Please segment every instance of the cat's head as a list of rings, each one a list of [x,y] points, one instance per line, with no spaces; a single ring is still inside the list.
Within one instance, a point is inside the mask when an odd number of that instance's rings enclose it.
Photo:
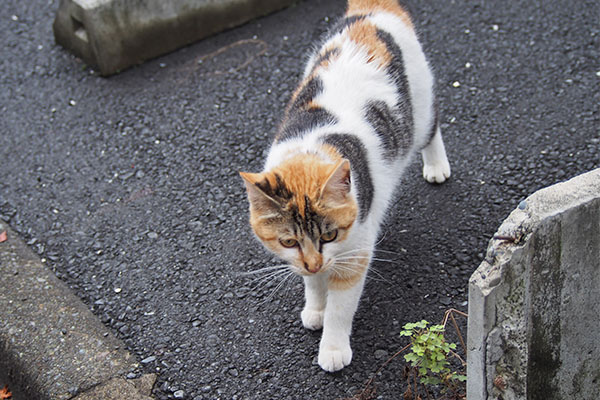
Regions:
[[[256,235],[268,249],[292,265],[295,272],[305,275],[313,274],[326,269],[332,262],[335,255],[343,245],[356,219],[358,212],[356,201],[351,193],[350,164],[348,160],[343,159],[335,163],[327,163],[315,155],[303,154],[291,158],[272,170],[261,173],[240,173],[246,185],[250,206],[250,223]]]

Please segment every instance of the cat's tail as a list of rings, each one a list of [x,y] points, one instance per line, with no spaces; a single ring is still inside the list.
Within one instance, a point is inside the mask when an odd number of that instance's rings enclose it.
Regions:
[[[406,24],[412,27],[412,22],[409,12],[402,6],[401,6],[397,0],[348,0],[348,6],[346,15],[349,17],[351,16],[364,15],[379,11],[388,12],[396,15],[402,19]]]

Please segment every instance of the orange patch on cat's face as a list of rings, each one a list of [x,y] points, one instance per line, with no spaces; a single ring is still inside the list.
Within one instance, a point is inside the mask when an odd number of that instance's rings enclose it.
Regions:
[[[397,0],[381,0],[377,1],[369,0],[349,0],[348,5],[347,16],[366,15],[375,11],[382,11],[394,14],[401,18],[406,25],[413,28],[412,20],[408,12],[399,4]]]
[[[387,66],[391,60],[391,55],[388,51],[387,46],[378,38],[376,26],[367,21],[358,21],[350,26],[347,31],[350,39],[354,42],[365,48],[368,53],[368,63],[376,62],[383,67]]]
[[[267,174],[273,176],[277,174],[281,176],[287,188],[293,195],[290,206],[296,205],[302,218],[305,212],[307,197],[312,206],[318,208],[314,211],[320,211],[318,202],[321,192],[323,186],[335,168],[335,164],[325,163],[316,155],[307,154],[303,154],[292,157],[284,162]]]

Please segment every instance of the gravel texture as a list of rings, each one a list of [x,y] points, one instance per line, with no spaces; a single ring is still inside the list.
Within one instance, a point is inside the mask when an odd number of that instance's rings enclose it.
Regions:
[[[301,280],[289,279],[277,290],[280,281],[255,282],[241,274],[275,262],[250,234],[245,195],[237,170],[259,171],[267,146],[298,78],[308,49],[343,11],[344,1],[309,0],[104,80],[53,42],[51,27],[58,1],[6,1],[0,22],[4,49],[0,64],[0,218],[6,220],[141,361],[140,372],[159,373],[154,392],[158,399],[319,399],[351,396],[388,357],[407,344],[399,335],[403,323],[424,319],[439,321],[449,306],[466,311],[467,279],[481,261],[488,241],[502,220],[528,193],[600,166],[600,100],[599,11],[595,1],[502,2],[464,1],[407,1],[438,79],[442,126],[454,176],[443,186],[428,185],[420,176],[420,162],[411,164],[381,239],[379,261],[375,263],[355,319],[352,364],[339,373],[324,373],[316,363],[319,334],[303,330],[299,318],[302,302]],[[390,363],[376,380],[378,398],[396,398],[403,390],[400,360]]]

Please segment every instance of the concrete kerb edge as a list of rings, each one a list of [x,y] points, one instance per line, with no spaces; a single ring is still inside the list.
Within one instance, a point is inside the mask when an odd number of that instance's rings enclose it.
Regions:
[[[145,1],[143,6],[124,0],[61,0],[53,25],[53,29],[56,42],[99,70],[102,75],[106,76],[117,73],[127,68],[167,53],[219,32],[241,25],[255,18],[264,16],[296,3],[298,0],[180,0],[169,2],[158,0]]]
[[[5,222],[0,221],[0,233],[6,232],[8,239],[0,244],[0,336],[0,368],[14,387],[13,392],[31,400],[107,400],[128,398],[132,400],[150,400],[152,388],[157,377],[153,374],[144,375],[135,379],[126,379],[127,372],[138,371],[139,364],[126,348],[71,291],[66,284],[57,278]]]
[[[514,255],[526,250],[530,243],[529,239],[536,229],[546,221],[559,215],[598,200],[600,196],[600,169],[596,169],[568,180],[537,191],[522,202],[503,222],[489,244],[485,259],[469,279],[469,299],[467,349],[468,353],[467,368],[467,398],[472,399],[485,399],[490,396],[494,385],[493,379],[496,371],[486,371],[486,365],[495,358],[492,342],[497,316],[497,299],[514,293],[506,292],[507,288],[501,288],[506,273],[515,273],[511,260]],[[516,318],[522,318],[528,299],[526,293],[517,293],[522,296],[522,307]],[[528,286],[528,275],[524,274],[523,286]]]

